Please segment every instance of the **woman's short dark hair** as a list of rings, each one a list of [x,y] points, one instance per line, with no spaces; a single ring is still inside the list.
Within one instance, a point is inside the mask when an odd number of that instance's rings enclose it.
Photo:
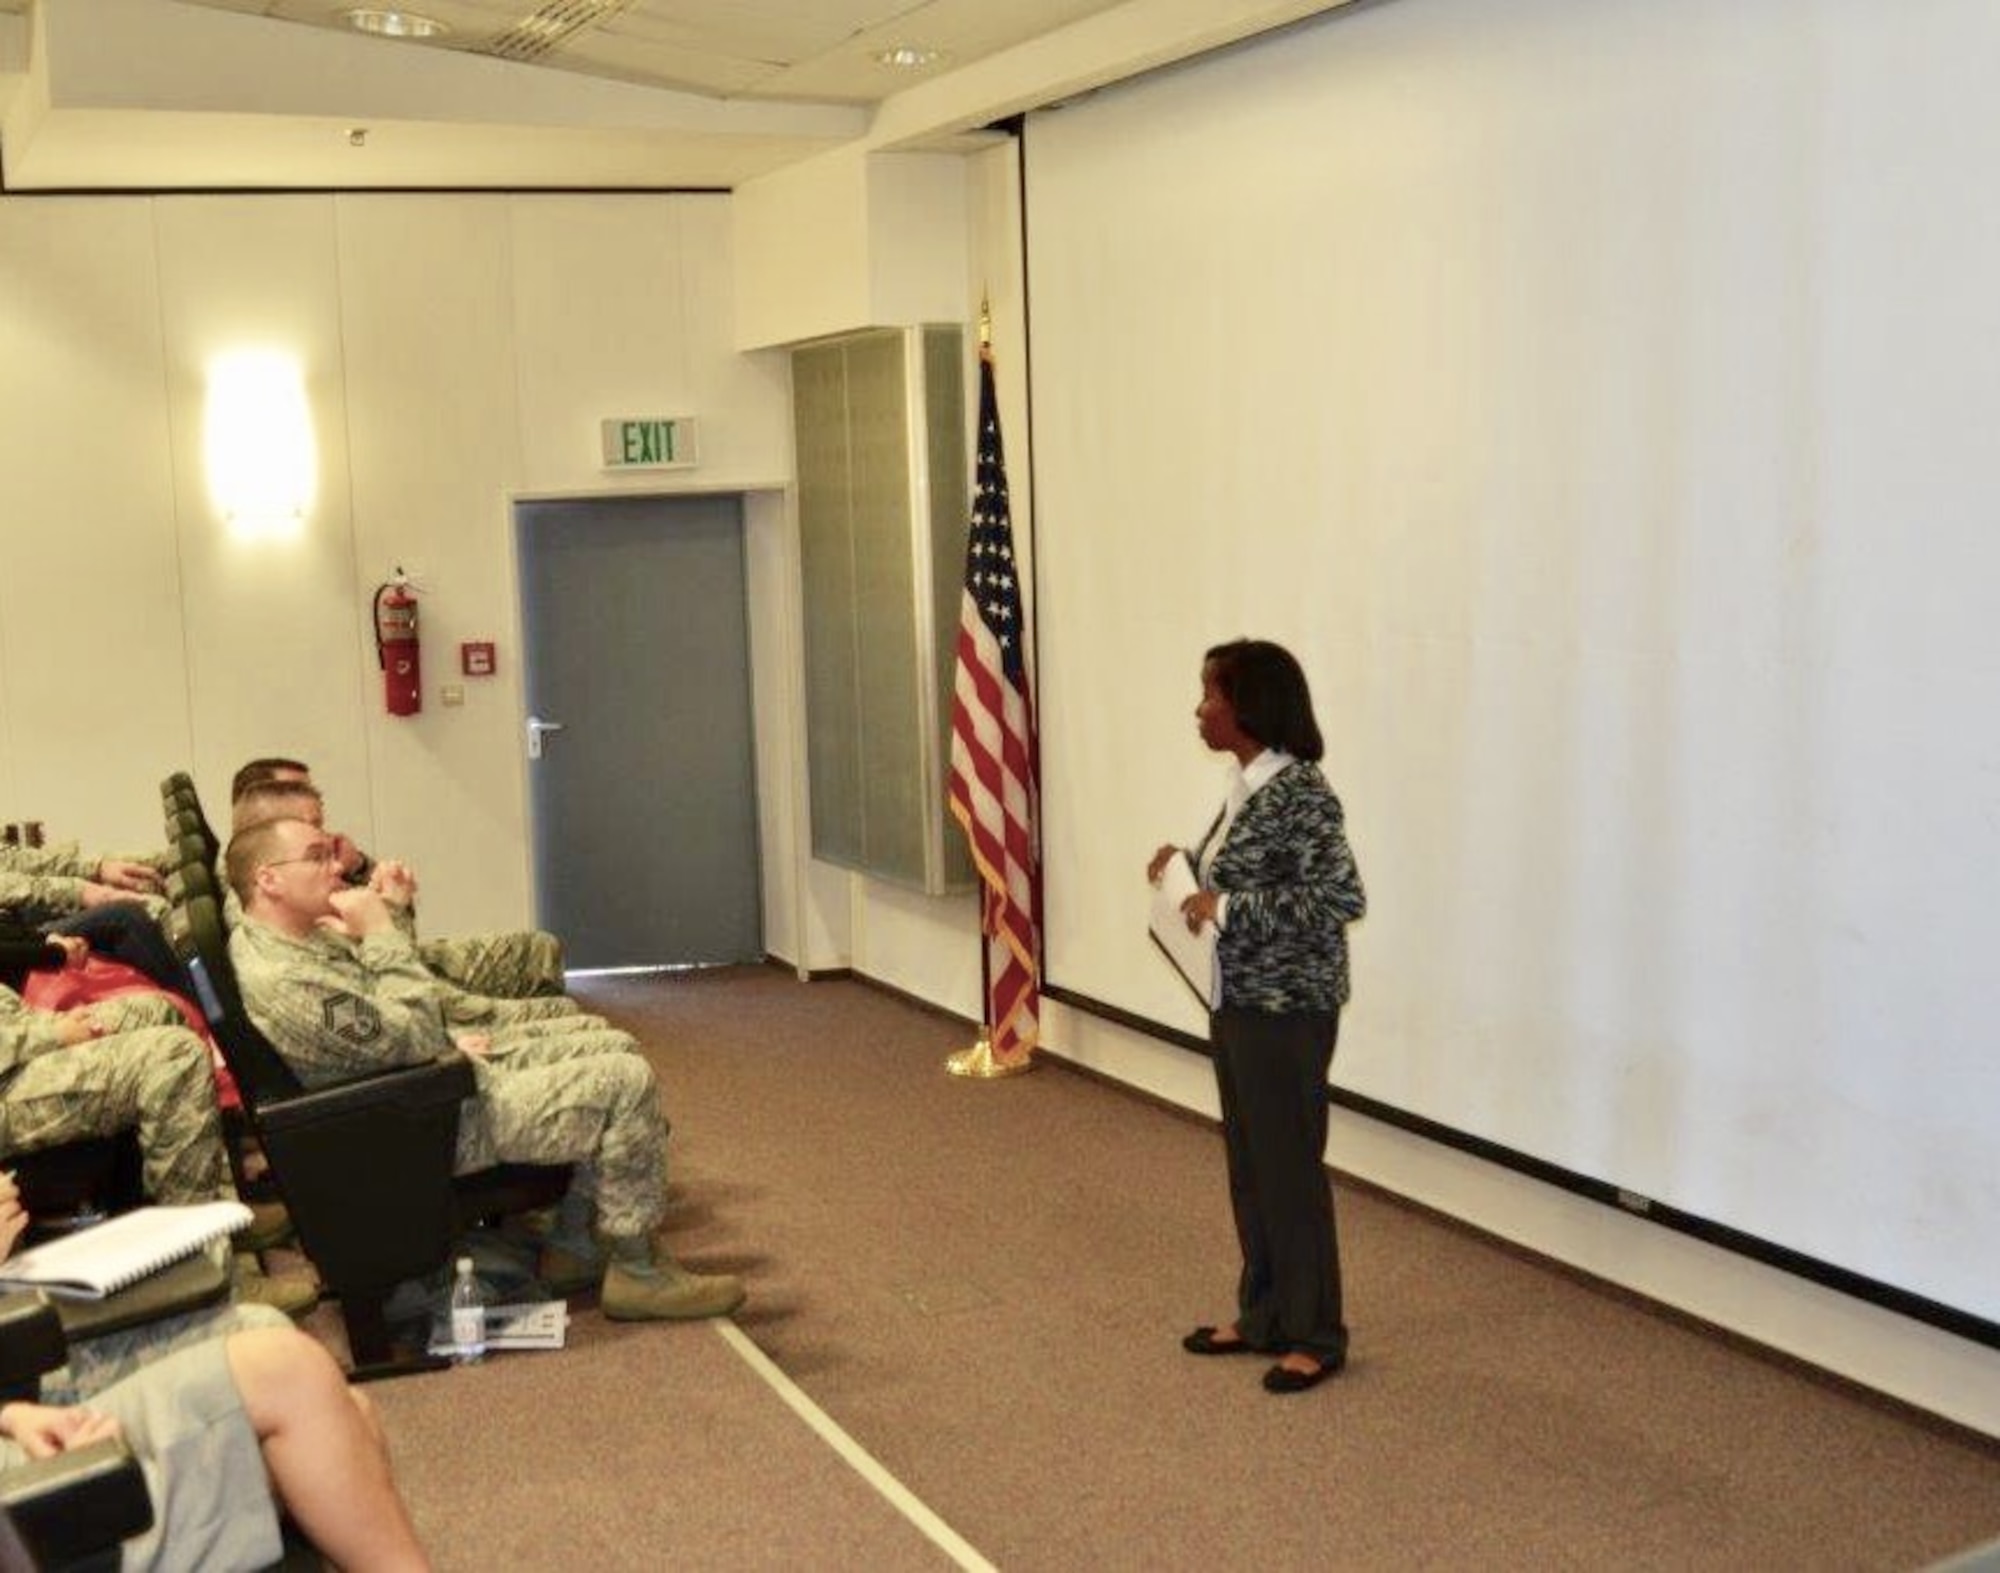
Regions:
[[[1239,728],[1259,743],[1314,763],[1324,756],[1323,738],[1315,720],[1307,680],[1298,662],[1286,649],[1269,641],[1238,639],[1207,650],[1204,665],[1211,671],[1217,689],[1233,704]]]

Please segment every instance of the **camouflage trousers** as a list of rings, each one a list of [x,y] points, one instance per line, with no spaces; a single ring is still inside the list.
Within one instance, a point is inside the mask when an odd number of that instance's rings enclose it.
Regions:
[[[492,1038],[496,1046],[554,1038],[580,1041],[568,1050],[568,1057],[586,1057],[592,1054],[618,1052],[638,1053],[638,1046],[627,1033],[613,1027],[601,1016],[583,1013],[567,1000],[571,1013],[534,1016],[521,1019],[503,1019],[467,1026],[447,1017],[452,1031],[482,1031]],[[556,1001],[539,1000],[519,1003],[550,1004]]]
[[[550,1033],[501,1029],[487,1058],[474,1060],[479,1093],[461,1107],[456,1165],[461,1174],[504,1162],[577,1165],[571,1196],[595,1209],[599,1228],[608,1235],[630,1238],[650,1234],[664,1211],[666,1125],[651,1068],[629,1035],[610,1027]]]
[[[423,941],[418,944],[419,957],[429,971],[473,995],[512,999],[563,994],[565,980],[561,942],[553,935],[539,930]]]
[[[151,1027],[48,1052],[26,1063],[0,1092],[0,1154],[39,1149],[83,1138],[111,1135],[136,1124],[146,1191],[155,1203],[182,1204],[231,1197],[208,1047],[183,1027]]]
[[[179,1009],[163,993],[133,992],[96,1001],[84,1008],[99,1031],[107,1036],[138,1031],[145,1028],[186,1026],[186,1022]]]
[[[476,994],[448,983],[439,983],[438,992],[443,1014],[448,1027],[467,1029],[495,1029],[533,1022],[564,1022],[579,1019],[581,1010],[575,1001],[561,995],[520,998],[500,998]],[[583,1018],[602,1026],[601,1018]]]

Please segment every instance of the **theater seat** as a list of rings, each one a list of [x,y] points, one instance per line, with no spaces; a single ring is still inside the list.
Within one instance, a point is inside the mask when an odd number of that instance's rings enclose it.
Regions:
[[[129,1128],[109,1137],[89,1138],[41,1149],[0,1152],[0,1158],[14,1172],[24,1205],[32,1218],[45,1228],[63,1227],[80,1218],[127,1210],[143,1201],[143,1167],[135,1130]],[[64,953],[36,931],[9,930],[0,933],[0,977],[16,988],[29,971],[62,968]]]
[[[176,846],[182,834],[190,830],[202,840],[207,864],[212,867],[222,847],[206,815],[192,777],[184,771],[170,773],[163,781],[161,789],[164,814],[168,825],[168,844]]]
[[[196,869],[180,870],[182,898],[170,912],[166,931],[189,974],[242,1099],[243,1108],[307,1253],[341,1306],[359,1379],[440,1364],[421,1353],[397,1358],[383,1312],[384,1300],[398,1283],[443,1269],[462,1230],[472,1222],[550,1204],[568,1187],[569,1167],[504,1165],[462,1178],[452,1175],[460,1103],[476,1091],[470,1062],[454,1050],[422,1065],[391,1068],[332,1086],[307,1089],[245,1012],[229,960],[218,903]]]
[[[0,1474],[0,1510],[36,1568],[118,1567],[118,1545],[153,1525],[153,1509],[141,1469],[121,1439],[21,1465]],[[36,1294],[17,1293],[0,1296],[0,1398],[33,1400],[39,1393],[39,1376],[64,1363],[67,1345],[56,1311]]]
[[[121,1542],[150,1528],[156,1517],[142,1468],[121,1438],[29,1463],[0,1473],[0,1569],[31,1568],[47,1573],[109,1573],[119,1567]],[[39,1396],[40,1377],[64,1363],[77,1334],[66,1331],[56,1308],[34,1293],[0,1295],[0,1397],[33,1400]],[[328,1566],[301,1530],[281,1511],[282,1556],[273,1573],[316,1573]],[[160,1315],[176,1314],[185,1307],[163,1302]]]

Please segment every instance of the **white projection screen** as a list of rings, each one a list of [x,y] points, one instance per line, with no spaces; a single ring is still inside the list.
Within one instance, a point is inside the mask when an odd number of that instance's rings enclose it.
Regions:
[[[1738,0],[1402,0],[1351,10],[1031,116],[1023,130],[1049,982],[1060,998],[1197,1034],[1204,1017],[1144,937],[1143,866],[1156,843],[1192,839],[1220,801],[1224,769],[1193,734],[1202,649],[1243,633],[1285,642],[1307,666],[1372,912],[1353,932],[1355,989],[1334,1071],[1337,1089],[1494,1146],[1970,1321],[1972,1336],[2000,1342],[2000,924],[2000,188],[2000,10],[1981,0],[1744,5]]]

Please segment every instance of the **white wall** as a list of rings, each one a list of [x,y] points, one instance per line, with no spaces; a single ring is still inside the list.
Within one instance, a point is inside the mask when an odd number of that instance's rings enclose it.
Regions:
[[[35,818],[94,847],[143,847],[158,841],[158,777],[191,764],[216,815],[235,765],[256,752],[299,753],[314,762],[335,819],[379,852],[409,856],[422,874],[424,925],[434,933],[523,924],[530,916],[510,501],[517,496],[703,488],[757,491],[748,515],[753,586],[760,596],[789,525],[789,379],[782,356],[736,354],[731,343],[735,275],[725,197],[289,196],[0,200],[0,427],[9,434],[0,505],[11,570],[0,584],[0,818]],[[247,545],[227,534],[210,498],[202,454],[206,366],[219,351],[257,345],[287,349],[302,362],[319,456],[316,498],[300,539]],[[424,583],[425,709],[419,718],[383,715],[366,610],[370,590],[399,563]],[[660,477],[607,476],[598,469],[597,422],[608,415],[694,415],[700,423],[701,467]],[[497,677],[459,677],[458,642],[497,640]],[[756,623],[759,702],[780,683],[769,618]],[[464,684],[463,708],[439,705],[443,682]]]
[[[970,256],[996,224],[992,212],[969,213],[973,191],[1011,217],[1011,149],[970,161],[934,154],[873,153],[854,147],[748,183],[734,198],[735,251],[740,273],[736,342],[781,347],[863,327],[975,319],[979,286]],[[979,1011],[979,946],[973,896],[932,898],[811,860],[807,785],[802,775],[793,785],[790,820],[798,856],[781,891],[767,860],[766,947],[804,972],[850,968],[970,1016]],[[782,565],[773,559],[772,582],[797,606],[796,548]],[[1018,239],[994,247],[1009,264],[1003,308],[1018,300]],[[803,716],[795,707],[786,720],[795,759],[805,749]],[[968,180],[969,168],[999,170],[998,182]],[[798,681],[800,653],[786,654],[788,681]],[[938,527],[963,529],[965,521],[938,521]],[[1018,309],[1009,323],[1021,343]],[[794,621],[785,634],[796,642]]]
[[[960,320],[966,236],[963,160],[947,154],[873,153],[855,145],[741,184],[732,200],[740,281],[735,342],[746,348],[793,344],[870,327]]]
[[[144,205],[56,201],[34,205],[0,202],[0,430],[7,434],[0,511],[8,561],[0,582],[0,819],[42,818],[54,837],[78,828],[110,845],[149,847],[159,840],[157,774],[188,758],[191,743],[189,682],[182,647],[181,571],[175,526],[173,437],[167,408],[164,333],[150,210]],[[106,773],[93,717],[107,723],[130,767]]]

